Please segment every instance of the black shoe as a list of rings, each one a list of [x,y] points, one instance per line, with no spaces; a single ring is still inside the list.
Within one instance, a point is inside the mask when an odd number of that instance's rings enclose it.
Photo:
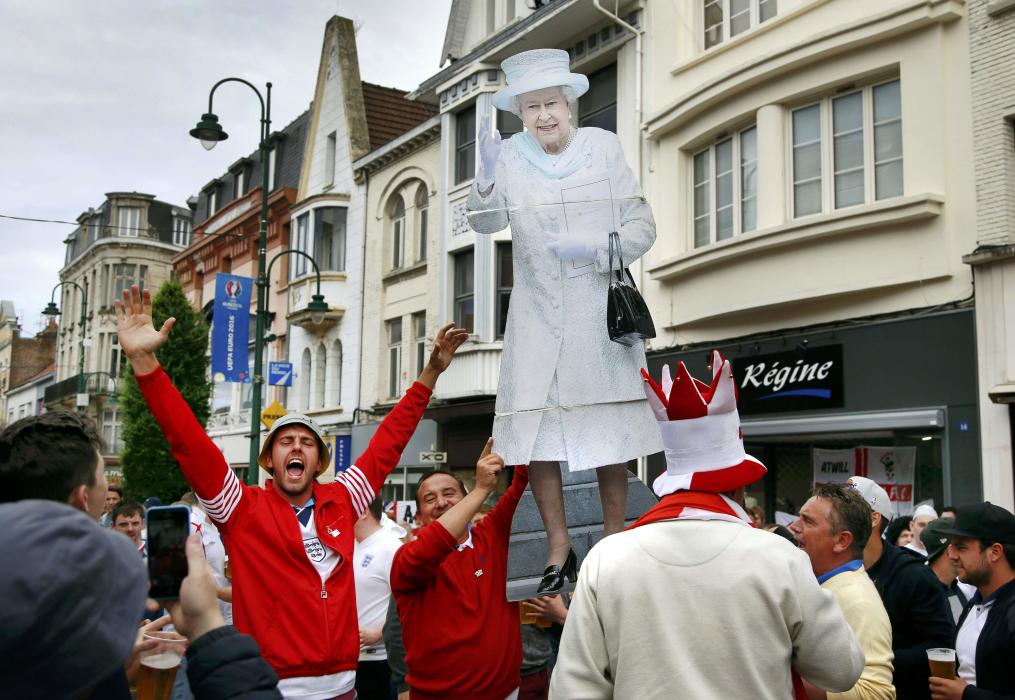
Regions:
[[[570,549],[563,566],[551,565],[546,568],[543,576],[536,593],[537,596],[556,594],[563,589],[565,576],[572,583],[576,581],[577,575],[577,563],[576,556],[572,548]]]

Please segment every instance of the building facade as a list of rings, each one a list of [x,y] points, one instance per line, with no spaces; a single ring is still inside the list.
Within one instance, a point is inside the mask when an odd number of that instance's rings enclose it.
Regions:
[[[963,258],[972,268],[975,282],[979,404],[983,491],[984,498],[1015,511],[1015,467],[1013,461],[1015,418],[1015,325],[1011,320],[1015,315],[1015,40],[1015,3],[1010,0],[968,0],[966,4],[970,35],[971,90],[974,112],[973,150],[976,184],[976,244]]]
[[[191,231],[192,209],[157,200],[154,195],[135,192],[110,192],[100,206],[82,213],[77,219],[79,226],[67,237],[65,265],[60,271],[59,309],[62,320],[57,343],[55,383],[45,390],[45,403],[49,410],[83,408],[98,422],[106,444],[107,468],[116,469],[121,443],[121,421],[117,398],[117,381],[121,373],[124,359],[117,341],[113,302],[134,284],[156,292],[172,275],[172,256],[184,247]],[[78,392],[81,372],[85,375],[85,395]]]
[[[501,299],[510,295],[502,262],[510,233],[476,237],[465,218],[465,201],[476,167],[476,133],[483,116],[492,117],[505,137],[518,127],[490,104],[490,94],[503,85],[499,61],[522,50],[552,46],[570,51],[573,70],[589,75],[591,89],[573,110],[575,123],[613,129],[655,213],[658,238],[652,250],[631,269],[653,313],[658,335],[649,345],[651,368],[682,359],[699,366],[708,348],[719,347],[744,368],[777,362],[808,367],[813,357],[834,357],[841,388],[809,402],[770,400],[755,414],[745,410],[744,430],[752,448],[767,455],[771,476],[752,496],[772,510],[793,510],[816,479],[813,464],[820,450],[874,448],[915,456],[911,501],[960,502],[982,498],[985,480],[980,467],[980,419],[972,276],[961,257],[976,247],[973,122],[970,104],[970,18],[960,1],[835,3],[827,0],[688,0],[620,3],[616,16],[596,3],[560,1],[536,4],[493,1],[453,4],[442,56],[453,62],[417,88],[414,98],[437,100],[442,119],[440,285],[436,302],[442,318],[471,324],[474,337],[441,383],[430,416],[443,416],[441,444],[463,467],[488,434],[497,382]],[[639,464],[640,476],[648,482],[662,469],[661,457]],[[937,340],[913,345],[907,337]],[[870,395],[869,384],[886,388]]]
[[[11,386],[5,396],[8,413],[7,423],[10,423],[25,417],[41,415],[46,411],[45,402],[45,389],[53,384],[55,373],[55,364],[51,363],[40,372],[19,384]]]
[[[382,416],[388,412],[426,364],[440,317],[432,300],[439,295],[438,232],[435,222],[441,221],[437,186],[440,151],[440,119],[436,114],[353,163],[357,176],[366,184],[362,356],[360,399],[362,420],[353,426],[353,455],[363,450]],[[437,451],[437,425],[432,419],[424,418],[401,458],[398,470],[389,477],[383,492],[384,500],[407,501],[419,474],[434,466],[423,462],[420,453]],[[400,97],[387,113],[400,113],[410,122],[419,115]]]

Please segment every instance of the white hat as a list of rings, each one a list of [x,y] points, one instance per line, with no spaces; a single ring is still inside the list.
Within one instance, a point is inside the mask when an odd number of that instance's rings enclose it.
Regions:
[[[657,496],[661,497],[679,490],[689,490],[723,493],[752,483],[763,477],[767,470],[761,462],[745,453],[737,404],[737,394],[730,363],[717,351],[713,351],[711,364],[712,374],[711,385],[692,378],[683,362],[678,363],[675,378],[671,378],[668,366],[664,366],[660,384],[656,383],[643,368],[644,389],[650,406],[658,422],[665,451],[666,471],[652,483]]]
[[[873,510],[879,513],[887,520],[891,520],[893,516],[891,503],[888,495],[884,488],[869,478],[858,476],[853,476],[848,479],[846,484],[858,492],[863,499],[870,505]]]
[[[921,516],[929,516],[933,519],[938,519],[938,514],[932,505],[926,503],[917,506],[914,511],[913,516],[914,519]]]
[[[288,413],[274,422],[261,448],[257,462],[266,471],[271,474],[272,470],[267,463],[268,456],[275,436],[282,428],[293,425],[301,425],[312,431],[317,439],[318,443],[320,463],[316,476],[322,474],[330,464],[331,454],[324,440],[323,432],[319,425],[309,417],[301,413]]]
[[[519,53],[504,60],[501,65],[506,77],[508,85],[494,94],[492,100],[494,106],[503,111],[508,111],[520,116],[516,99],[520,95],[537,90],[565,85],[575,92],[575,98],[582,95],[589,90],[588,78],[584,75],[570,72],[570,58],[567,52],[559,49],[536,49]]]

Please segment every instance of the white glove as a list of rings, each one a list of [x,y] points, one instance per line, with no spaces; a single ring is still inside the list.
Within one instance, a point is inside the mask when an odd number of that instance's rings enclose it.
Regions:
[[[480,170],[476,177],[480,190],[484,190],[494,183],[494,176],[501,149],[501,135],[496,129],[491,133],[491,123],[490,116],[485,116],[481,121],[478,139],[480,158]]]
[[[595,258],[595,247],[583,241],[573,238],[567,238],[561,237],[549,239],[548,248],[562,259],[569,261],[579,258]]]

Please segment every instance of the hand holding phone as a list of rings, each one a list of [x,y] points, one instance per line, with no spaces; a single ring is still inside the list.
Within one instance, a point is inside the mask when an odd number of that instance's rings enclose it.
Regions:
[[[186,541],[190,531],[190,510],[184,506],[150,507],[146,513],[147,529],[148,569],[150,585],[150,596],[159,601],[177,599],[183,580],[187,574]]]

